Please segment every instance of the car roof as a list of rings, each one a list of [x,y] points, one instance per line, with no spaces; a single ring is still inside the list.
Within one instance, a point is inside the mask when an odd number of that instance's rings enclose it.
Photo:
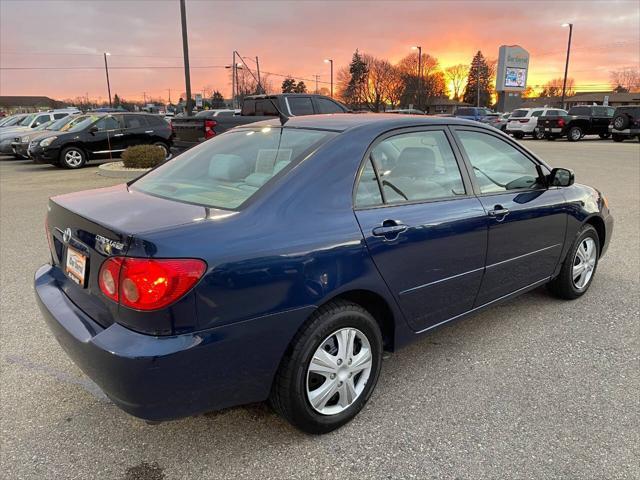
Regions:
[[[389,114],[381,113],[354,114],[334,114],[299,116],[289,117],[284,126],[288,128],[303,128],[329,130],[340,132],[363,126],[377,126],[382,130],[415,126],[462,125],[482,126],[480,123],[453,117],[444,117],[417,115]],[[237,128],[252,128],[281,125],[279,117],[273,117],[273,119],[266,120],[241,126]]]

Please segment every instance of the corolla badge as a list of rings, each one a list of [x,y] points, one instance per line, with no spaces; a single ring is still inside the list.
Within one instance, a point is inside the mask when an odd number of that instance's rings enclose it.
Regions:
[[[124,244],[107,238],[100,235],[96,235],[95,240],[96,238],[96,248],[101,249],[104,253],[111,254],[115,248],[115,250],[124,250]]]
[[[63,233],[63,242],[65,243],[69,243],[69,240],[70,242],[72,236],[72,232],[70,228],[66,228],[64,232]]]

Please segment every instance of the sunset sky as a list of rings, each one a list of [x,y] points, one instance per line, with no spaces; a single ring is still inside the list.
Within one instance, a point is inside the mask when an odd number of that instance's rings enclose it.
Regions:
[[[329,66],[322,61],[327,57],[335,59],[335,70],[348,63],[355,49],[395,62],[410,52],[411,45],[421,45],[425,52],[437,57],[442,68],[459,63],[469,63],[474,53],[479,49],[489,58],[497,58],[499,45],[519,44],[531,53],[529,83],[534,86],[563,75],[568,29],[560,26],[564,21],[575,24],[569,76],[574,78],[578,90],[608,90],[610,70],[640,66],[640,1],[558,1],[372,1],[368,2],[324,1],[224,1],[186,0],[191,64],[192,89],[195,94],[207,85],[230,95],[230,78],[223,65],[230,63],[234,48],[247,57],[259,56],[262,72],[272,72],[271,82],[278,87],[283,78],[275,74],[311,79],[318,73],[322,82],[329,82]],[[167,98],[169,88],[174,102],[184,90],[179,0],[68,0],[0,0],[0,95],[44,95],[56,98],[84,96],[107,99],[102,52],[109,52],[111,91],[127,99],[142,99],[143,95]]]

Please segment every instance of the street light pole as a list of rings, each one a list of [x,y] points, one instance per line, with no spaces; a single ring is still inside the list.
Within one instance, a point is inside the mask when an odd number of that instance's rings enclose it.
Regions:
[[[109,73],[108,70],[107,56],[110,56],[111,54],[107,52],[104,52],[104,58],[106,77],[109,100],[109,106],[111,109],[112,105],[112,101],[110,87]]]
[[[333,89],[333,59],[325,59],[324,62],[326,63],[330,63],[330,95],[332,99],[334,94]]]
[[[418,49],[418,79],[416,99],[416,104],[417,102],[416,108],[420,108],[421,87],[422,79],[422,50],[421,46],[415,46],[411,49]]]
[[[186,91],[186,112],[187,116],[191,116],[192,109],[191,94],[190,74],[189,61],[188,42],[186,18],[186,13],[185,0],[180,0],[181,25],[182,29],[183,53],[185,77]]]
[[[566,87],[569,61],[572,35],[573,23],[564,23],[561,27],[569,27],[569,32],[568,43],[565,67],[563,84],[562,93],[562,99],[561,101],[562,105],[562,109],[565,109],[565,101]]]

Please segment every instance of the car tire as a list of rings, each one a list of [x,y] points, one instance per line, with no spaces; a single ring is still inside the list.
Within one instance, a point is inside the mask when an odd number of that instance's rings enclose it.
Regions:
[[[610,138],[611,134],[609,133],[603,133],[599,134],[599,136],[601,139],[606,139]]]
[[[516,139],[523,139],[524,137],[524,133],[522,132],[514,132],[513,135]]]
[[[591,284],[596,272],[600,253],[600,246],[598,234],[594,227],[589,224],[585,224],[578,233],[562,265],[559,275],[547,284],[549,290],[557,297],[570,300],[575,299],[583,295],[588,289]],[[590,246],[591,250],[585,246]],[[580,266],[584,266],[581,271]]]
[[[544,131],[538,128],[535,128],[532,137],[534,140],[540,140],[544,139],[546,135]]]
[[[294,337],[287,352],[282,360],[272,386],[270,402],[275,411],[300,430],[312,434],[327,433],[340,427],[353,419],[364,406],[375,388],[381,368],[383,344],[379,326],[371,314],[359,305],[338,299],[327,304],[317,310]],[[347,343],[351,344],[353,349],[350,356],[343,347]],[[363,370],[355,371],[363,366],[365,357],[370,359]],[[314,372],[315,368],[321,369],[323,373]],[[319,361],[311,365],[314,358]],[[312,404],[312,398],[318,401]]]
[[[570,141],[575,142],[580,140],[583,136],[583,132],[581,128],[577,126],[573,126],[568,130],[567,135],[567,139]]]
[[[153,143],[153,145],[163,149],[165,157],[165,160],[169,160],[172,156],[170,148],[166,143],[161,141],[158,141]]]
[[[623,142],[625,138],[623,135],[617,134],[612,134],[612,140],[615,142]]]
[[[612,120],[612,124],[614,129],[619,130],[624,130],[629,127],[630,120],[629,116],[625,114],[621,113],[616,115],[615,115]]]
[[[69,169],[75,169],[82,168],[86,163],[86,154],[81,148],[74,146],[65,148],[61,151],[59,159],[59,164],[63,167]]]

